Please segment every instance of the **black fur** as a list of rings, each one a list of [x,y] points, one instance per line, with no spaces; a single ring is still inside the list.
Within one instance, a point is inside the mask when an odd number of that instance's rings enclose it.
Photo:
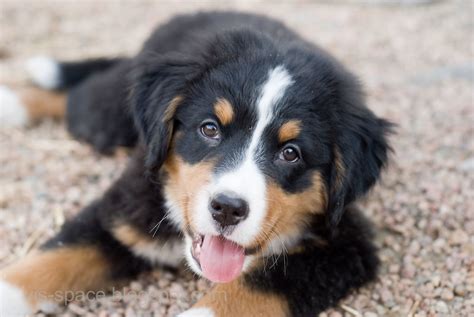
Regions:
[[[98,71],[88,75],[87,79],[71,89],[68,95],[66,118],[68,129],[73,136],[80,140],[88,142],[98,151],[102,153],[110,153],[115,147],[119,146],[132,147],[137,143],[138,135],[133,126],[133,119],[128,108],[129,90],[129,84],[126,79],[132,68],[132,62],[129,60],[123,60],[114,67]]]
[[[166,158],[167,152],[173,131],[174,116],[168,120],[164,119],[164,114],[173,98],[183,93],[188,82],[197,71],[193,66],[197,66],[189,57],[177,56],[171,54],[158,57],[150,57],[144,56],[138,59],[136,67],[136,73],[134,77],[134,83],[132,103],[135,122],[148,149],[146,163],[147,167],[154,170],[160,167]]]
[[[153,266],[145,259],[136,257],[130,250],[115,239],[109,231],[110,226],[104,224],[101,216],[103,212],[115,212],[107,204],[106,200],[100,200],[91,204],[87,207],[77,216],[63,225],[59,233],[53,238],[45,243],[42,247],[43,250],[51,250],[57,248],[66,248],[76,246],[96,247],[105,257],[109,263],[109,279],[120,279],[136,277],[139,273],[150,270]]]
[[[339,101],[333,105],[337,108],[331,115],[333,124],[331,133],[331,137],[334,143],[334,151],[338,151],[344,168],[344,173],[342,177],[342,182],[337,189],[331,192],[329,211],[331,212],[329,222],[334,228],[339,221],[346,206],[367,192],[379,178],[380,174],[388,159],[388,153],[391,149],[387,142],[387,136],[393,132],[393,124],[374,115],[374,113],[364,106],[365,99],[357,79],[344,71],[343,75],[347,77],[347,81],[339,81],[335,86],[333,94]],[[331,172],[330,182],[334,189],[337,173],[334,168]]]
[[[82,210],[79,215],[64,224],[59,233],[42,247],[47,249],[77,245],[97,246],[109,260],[111,268],[111,278],[133,278],[139,273],[150,269],[153,265],[147,259],[137,257],[125,246],[115,239],[111,232],[114,227],[121,224],[127,224],[147,235],[153,234],[157,240],[169,241],[179,239],[181,234],[165,218],[165,210],[163,204],[163,199],[160,193],[160,183],[154,183],[145,176],[143,153],[142,149],[137,149],[128,167],[121,177],[101,198]],[[155,225],[160,222],[159,230],[153,231]]]
[[[110,152],[117,146],[140,146],[125,173],[101,199],[85,209],[77,218],[67,223],[59,235],[44,246],[50,248],[65,244],[90,243],[102,248],[121,275],[132,275],[149,268],[150,262],[135,257],[110,235],[110,230],[117,221],[128,223],[147,235],[154,225],[165,217],[165,210],[162,184],[157,172],[166,160],[173,134],[180,132],[181,137],[176,140],[174,150],[190,165],[212,157],[216,163],[214,172],[218,174],[232,168],[232,163],[248,142],[256,121],[255,110],[248,106],[257,99],[256,93],[269,69],[283,64],[293,76],[294,82],[278,105],[280,116],[264,134],[265,146],[259,167],[288,193],[298,193],[308,188],[314,171],[320,172],[328,189],[329,203],[325,216],[315,216],[298,248],[305,250],[277,260],[270,269],[252,271],[246,278],[248,285],[256,290],[281,294],[287,299],[293,316],[313,316],[334,304],[353,290],[375,279],[378,262],[369,225],[360,214],[348,206],[374,186],[386,161],[389,148],[386,138],[392,124],[375,116],[366,106],[360,86],[354,76],[324,51],[307,42],[279,22],[257,15],[219,12],[180,16],[156,30],[136,57],[84,69],[85,74],[78,72],[76,67],[63,65],[65,85],[85,79],[70,90],[68,105],[68,127],[73,135],[90,143],[101,152]],[[211,145],[196,132],[202,120],[213,115],[212,106],[218,97],[227,98],[235,108],[235,122],[221,129],[226,137],[218,146]],[[277,161],[275,155],[281,146],[275,140],[279,125],[289,118],[301,120],[302,124],[301,140],[296,141],[302,150],[304,159],[290,166]],[[165,219],[157,233],[157,239],[180,239],[180,232]],[[164,115],[172,99],[180,95],[181,101],[175,115],[164,121]],[[340,176],[335,163],[337,154],[342,159],[344,174]],[[323,239],[323,245],[314,242]]]
[[[67,89],[72,87],[78,84],[83,81],[92,74],[98,72],[103,71],[111,67],[116,65],[124,60],[123,58],[117,58],[113,59],[105,58],[100,58],[96,59],[92,59],[76,62],[64,62],[60,64],[60,74],[59,85],[56,89]]]
[[[337,234],[329,233],[323,218],[316,218],[311,230],[301,244],[303,251],[283,257],[266,259],[266,270],[258,270],[248,275],[246,279],[249,286],[264,292],[275,292],[287,298],[292,316],[316,316],[328,308],[337,304],[339,300],[345,297],[353,290],[358,288],[375,279],[379,262],[376,253],[376,249],[371,240],[373,236],[369,222],[354,208],[350,206],[340,221]]]

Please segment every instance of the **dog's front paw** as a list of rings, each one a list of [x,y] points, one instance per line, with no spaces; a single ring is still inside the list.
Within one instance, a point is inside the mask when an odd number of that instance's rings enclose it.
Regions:
[[[0,271],[0,317],[10,316],[15,317],[27,316],[38,311],[41,311],[47,314],[55,314],[59,312],[60,306],[59,304],[53,301],[51,297],[46,297],[44,293],[31,287],[33,280],[25,275],[23,268],[19,270],[15,267],[10,267],[4,271]]]
[[[202,307],[200,308],[192,308],[181,313],[176,317],[215,317],[215,315],[213,311],[211,309]]]
[[[13,316],[17,317],[24,316],[31,314],[33,311],[28,302],[22,290],[19,288],[7,282],[0,280],[0,316]]]

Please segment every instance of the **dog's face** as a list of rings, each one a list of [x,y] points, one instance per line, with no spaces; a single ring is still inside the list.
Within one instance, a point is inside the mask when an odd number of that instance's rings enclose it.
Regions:
[[[190,95],[186,97],[178,97],[175,119],[175,129],[172,148],[164,165],[164,170],[167,174],[165,193],[173,220],[183,228],[188,237],[190,248],[191,264],[197,270],[202,269],[209,278],[220,281],[232,279],[245,263],[245,256],[269,248],[282,248],[281,244],[298,236],[311,214],[322,213],[327,205],[327,192],[322,169],[330,160],[329,144],[324,143],[328,129],[321,118],[301,102],[301,91],[294,78],[282,64],[272,67],[253,68],[246,74],[239,73],[239,69],[211,72],[210,76],[197,83]],[[233,270],[208,268],[207,260],[218,256],[204,252],[217,252],[204,244],[222,244],[222,257],[238,258],[240,267]],[[226,73],[230,74],[227,82],[219,81]],[[221,237],[221,241],[213,241],[211,237]],[[235,246],[228,244],[225,240],[234,242]]]
[[[143,72],[138,78],[135,103],[135,116],[149,149],[148,162],[163,179],[165,195],[170,219],[183,230],[187,244],[185,252],[188,263],[194,271],[215,282],[229,282],[248,269],[256,255],[282,253],[301,238],[314,216],[324,214],[328,217],[329,223],[336,224],[345,205],[367,191],[377,178],[386,158],[387,147],[384,137],[387,127],[386,122],[377,118],[363,106],[360,91],[353,78],[332,61],[320,55],[304,53],[274,58],[265,54],[231,59],[205,67],[191,59],[174,65],[174,70],[156,64],[156,72]]]

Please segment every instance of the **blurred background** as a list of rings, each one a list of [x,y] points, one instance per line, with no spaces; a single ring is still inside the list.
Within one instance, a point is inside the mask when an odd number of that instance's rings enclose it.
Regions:
[[[103,56],[134,55],[154,27],[178,13],[228,9],[262,13],[279,19],[311,41],[327,49],[357,74],[365,85],[370,107],[378,114],[399,124],[398,134],[391,138],[395,153],[381,183],[362,204],[377,228],[377,243],[383,263],[378,281],[346,299],[338,307],[321,316],[466,316],[474,314],[474,73],[474,2],[469,0],[368,0],[322,1],[299,0],[291,1],[118,1],[113,0],[37,1],[0,0],[0,85],[14,85],[27,83],[24,61],[33,55],[47,55],[66,60]],[[27,128],[0,128],[0,267],[25,255],[54,233],[61,224],[100,194],[121,172],[127,160],[127,154],[120,152],[110,157],[97,156],[88,146],[72,140],[61,122],[46,121]],[[172,316],[190,306],[210,286],[204,281],[196,281],[189,272],[156,271],[127,286],[123,295],[73,302],[64,311],[64,316]],[[147,295],[131,296],[142,291]]]

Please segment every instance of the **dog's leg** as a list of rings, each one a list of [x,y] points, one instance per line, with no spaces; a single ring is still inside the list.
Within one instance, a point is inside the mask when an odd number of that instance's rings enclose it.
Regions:
[[[73,62],[63,62],[44,57],[31,59],[27,66],[30,77],[37,87],[23,86],[10,86],[0,85],[0,126],[22,127],[45,118],[61,119],[65,118],[68,129],[75,138],[90,143],[98,152],[109,153],[118,147],[134,147],[138,140],[138,134],[128,107],[130,84],[128,78],[133,69],[133,64],[131,59],[122,58],[118,59],[98,59]]]
[[[0,85],[0,125],[11,126],[23,126],[41,119],[46,118],[62,119],[65,115],[66,111],[66,89],[69,89],[83,81],[92,74],[103,71],[123,61],[123,59],[97,59],[74,62],[60,62],[48,57],[36,57],[28,60],[26,64],[26,71],[29,75],[30,79],[37,87],[32,87],[8,86]]]
[[[66,94],[59,92],[46,91],[38,88],[30,87],[9,87],[0,85],[0,125],[5,126],[23,126],[41,119],[46,118],[61,119],[65,116],[66,106]]]
[[[147,262],[134,256],[130,250],[116,239],[101,222],[98,216],[102,203],[98,202],[91,205],[84,210],[75,218],[65,224],[59,234],[29,256],[7,267],[0,271],[0,280],[1,316],[22,315],[39,310],[50,312],[54,311],[58,305],[74,299],[80,299],[87,291],[89,298],[94,296],[94,291],[105,290],[112,286],[118,286],[122,280],[133,277],[140,272],[151,267]]]
[[[1,316],[22,316],[40,310],[52,314],[57,308],[58,303],[73,299],[81,291],[92,291],[103,290],[108,281],[107,272],[109,265],[102,252],[91,246],[70,246],[66,247],[40,251],[4,269],[0,273]]]
[[[247,316],[267,316],[276,317],[289,315],[289,308],[285,297],[275,293],[269,292],[262,292],[255,289],[245,281],[246,280],[242,278],[226,284],[218,284],[206,295],[200,300],[190,309],[180,314],[179,317],[186,317],[199,316],[203,317],[234,316],[238,317]]]
[[[174,266],[180,263],[182,250],[181,240],[176,231],[167,221],[159,192],[144,176],[142,159],[134,157],[123,175],[105,194],[102,198],[87,207],[71,220],[66,222],[59,233],[34,253],[0,271],[0,316],[24,315],[38,310],[50,311],[58,305],[73,299],[79,299],[87,293],[89,298],[94,296],[93,291],[104,290],[112,286],[120,285],[123,281],[135,277],[138,273],[151,269],[154,264]]]
[[[372,243],[370,229],[365,221],[356,210],[351,210],[345,215],[340,224],[339,231],[333,238],[330,234],[324,234],[324,221],[313,228],[313,234],[289,251],[287,255],[276,258],[261,259],[254,264],[252,270],[238,280],[227,284],[218,284],[189,310],[181,314],[182,317],[195,316],[210,316],[214,317],[225,316],[235,317],[248,316],[315,316],[334,305],[354,290],[375,279],[378,262],[375,248]]]

